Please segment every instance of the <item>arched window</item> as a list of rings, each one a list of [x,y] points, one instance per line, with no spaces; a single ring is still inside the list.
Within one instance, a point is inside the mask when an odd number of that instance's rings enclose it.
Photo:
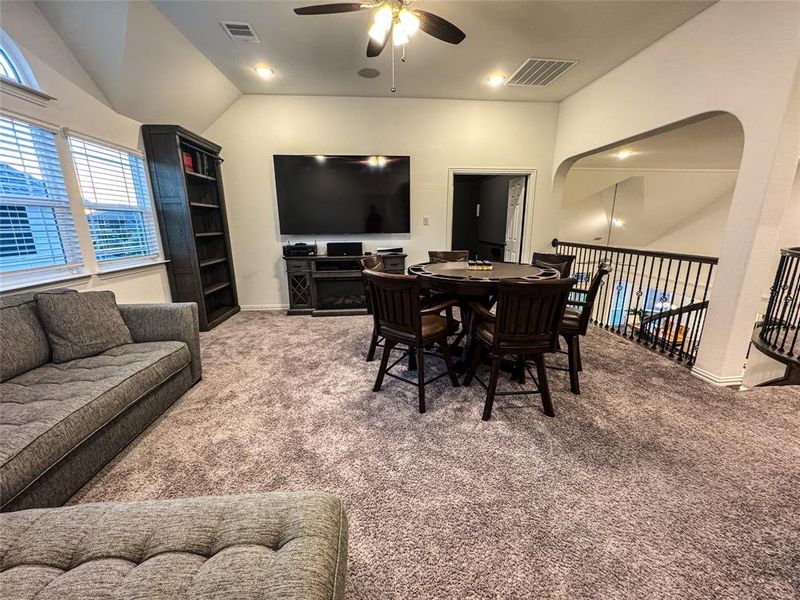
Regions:
[[[30,67],[22,54],[14,42],[4,31],[0,30],[0,77],[29,87],[35,89],[40,89],[39,85]]]

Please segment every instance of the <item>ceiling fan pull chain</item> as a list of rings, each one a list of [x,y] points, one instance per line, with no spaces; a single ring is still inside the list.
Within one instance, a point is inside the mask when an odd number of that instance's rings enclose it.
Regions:
[[[402,55],[401,60],[404,64],[406,61],[406,55],[405,57],[406,49],[406,44],[403,44],[402,47]]]
[[[395,47],[396,46],[392,45],[392,84],[391,91],[392,93],[396,93],[395,77]]]

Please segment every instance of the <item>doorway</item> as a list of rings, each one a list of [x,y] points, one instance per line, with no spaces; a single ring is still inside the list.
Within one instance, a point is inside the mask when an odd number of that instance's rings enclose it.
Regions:
[[[484,173],[454,173],[453,178],[452,197],[451,250],[468,250],[471,257],[487,260],[518,263],[522,261],[522,244],[528,182],[528,175]]]

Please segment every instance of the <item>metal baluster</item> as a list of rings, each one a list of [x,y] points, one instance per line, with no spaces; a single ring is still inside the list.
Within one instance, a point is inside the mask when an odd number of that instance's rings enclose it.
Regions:
[[[647,264],[647,256],[643,256],[642,267],[639,278],[639,283],[635,292],[637,298],[636,303],[634,317],[634,326],[631,327],[631,333],[629,339],[634,340],[635,321],[639,320],[639,331],[636,336],[637,342],[641,333],[641,316],[639,313],[642,300],[646,292],[643,292],[642,287]],[[638,256],[637,258],[637,270],[638,268]],[[651,261],[651,269],[652,267],[652,259]]]
[[[666,331],[669,331],[670,323],[675,330],[670,347],[669,357],[672,358],[674,355],[675,347],[677,344],[677,340],[680,329],[681,315],[684,313],[678,312],[673,319],[669,320]],[[691,263],[687,263],[687,271],[685,275],[683,290],[680,304],[678,304],[679,311],[684,305],[685,294]],[[682,261],[679,261],[675,278],[675,288],[674,293],[676,293],[680,280],[680,273]],[[673,300],[675,297],[673,293]]]
[[[684,337],[684,343],[682,347],[683,348],[679,356],[678,360],[681,361],[687,356],[687,343],[696,325],[698,309],[687,316],[686,325],[686,333]],[[702,263],[697,263],[697,268],[691,296],[689,303],[694,305],[697,295],[697,288],[702,267]],[[691,322],[691,330],[690,327],[690,320]]]
[[[692,345],[690,349],[691,353],[690,361],[688,363],[689,366],[693,366],[696,360],[696,349],[699,345],[702,337],[702,331],[704,324],[704,318],[707,311],[707,307],[699,311],[698,320],[702,325],[695,330],[696,337],[692,341]],[[702,303],[705,303],[709,296],[710,287],[715,264],[710,263],[704,291]]]
[[[661,274],[663,267],[664,260],[662,257],[659,262],[658,274],[656,278],[656,286],[655,291],[658,292],[660,291],[661,283]],[[658,333],[659,329],[657,321],[651,321],[651,322],[655,328],[654,332],[652,333],[653,337],[651,348],[655,348],[657,344],[658,340]],[[663,304],[663,293],[662,296],[657,299],[659,300],[658,304]],[[657,314],[662,311],[657,310],[654,303],[654,310]]]
[[[781,314],[779,331],[784,328],[786,329],[778,352],[784,353],[785,342],[789,329],[791,321],[791,315],[793,311],[793,304],[797,301],[797,292],[792,298],[792,289],[798,273],[798,268],[800,261],[791,261],[792,265],[792,273],[789,278],[789,282],[784,287],[785,294],[783,302],[784,306]],[[777,340],[779,333],[776,337],[776,346]]]
[[[625,316],[625,324],[623,332],[623,337],[633,338],[633,326],[631,326],[631,332],[629,337],[628,334],[628,322],[630,315],[631,306],[633,302],[633,298],[635,293],[635,282],[639,264],[639,260],[641,255],[637,253],[635,256],[635,263],[633,266],[633,281],[630,287],[630,301],[629,301]],[[637,296],[637,307],[639,298]],[[630,267],[629,269],[629,279],[630,277]],[[634,317],[634,323],[635,321],[635,315]]]

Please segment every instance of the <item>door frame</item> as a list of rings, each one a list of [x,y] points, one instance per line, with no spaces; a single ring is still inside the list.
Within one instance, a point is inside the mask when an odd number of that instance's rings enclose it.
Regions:
[[[452,249],[452,230],[454,195],[454,180],[456,175],[492,175],[523,176],[527,177],[527,181],[524,199],[520,252],[520,261],[531,253],[532,245],[533,209],[535,198],[536,177],[537,173],[536,169],[530,168],[515,169],[501,168],[448,168],[446,223],[446,249]]]

